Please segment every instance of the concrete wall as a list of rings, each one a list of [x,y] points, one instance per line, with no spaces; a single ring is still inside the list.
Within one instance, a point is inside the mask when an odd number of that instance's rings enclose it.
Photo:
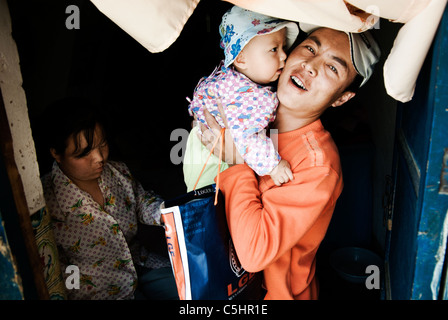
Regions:
[[[0,0],[0,85],[4,104],[13,141],[14,157],[23,186],[27,204],[30,214],[34,213],[45,205],[36,156],[35,147],[31,131],[30,123],[28,115],[27,101],[24,90],[22,86],[22,79],[19,56],[15,42],[11,35],[11,22],[8,7],[6,0]]]

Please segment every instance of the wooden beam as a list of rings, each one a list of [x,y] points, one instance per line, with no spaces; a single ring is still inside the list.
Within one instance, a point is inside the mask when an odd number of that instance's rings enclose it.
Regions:
[[[24,191],[22,180],[15,162],[12,138],[4,104],[2,93],[0,87],[0,140],[1,150],[3,154],[6,169],[11,186],[11,188],[22,233],[27,251],[30,264],[33,274],[37,293],[40,299],[49,299],[49,295],[43,273],[42,264],[39,257],[37,246],[31,222],[30,215]]]

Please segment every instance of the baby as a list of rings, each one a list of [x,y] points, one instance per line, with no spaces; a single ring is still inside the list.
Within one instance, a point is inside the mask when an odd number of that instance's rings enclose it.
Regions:
[[[287,56],[285,50],[289,49],[297,37],[299,30],[296,23],[278,19],[260,14],[234,6],[224,14],[220,27],[221,46],[224,50],[225,58],[209,77],[201,79],[195,90],[193,99],[190,103],[189,112],[206,125],[204,114],[204,107],[214,116],[221,126],[225,127],[217,106],[218,100],[223,107],[228,126],[240,154],[248,165],[260,176],[269,175],[278,186],[294,178],[288,162],[281,159],[272,141],[266,134],[266,128],[275,118],[275,113],[278,103],[276,95],[268,85],[274,82],[279,78]],[[196,125],[190,134],[184,159],[184,177],[188,191],[191,191],[199,176],[205,159],[209,152],[200,142],[195,133],[200,129]],[[212,184],[217,173],[219,160],[216,158],[209,162],[200,179],[197,188]],[[221,171],[227,168],[225,163],[221,163]]]

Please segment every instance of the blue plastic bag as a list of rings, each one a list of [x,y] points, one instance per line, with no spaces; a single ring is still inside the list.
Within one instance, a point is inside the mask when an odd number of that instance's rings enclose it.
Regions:
[[[164,202],[161,206],[169,254],[179,294],[180,300],[254,300],[263,299],[265,292],[262,286],[262,273],[249,273],[242,268],[234,249],[228,228],[226,218],[224,200],[223,196],[218,192],[218,203],[214,206],[216,188],[215,184],[192,191],[180,197]]]

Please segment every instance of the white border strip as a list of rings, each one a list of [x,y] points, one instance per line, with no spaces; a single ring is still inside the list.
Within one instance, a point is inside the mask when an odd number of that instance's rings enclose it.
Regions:
[[[174,222],[177,235],[178,245],[180,253],[180,258],[181,258],[185,284],[185,300],[192,300],[190,279],[187,250],[186,249],[185,237],[183,229],[183,225],[180,212],[178,206],[168,208],[164,208],[164,203],[161,207],[162,214],[167,213],[173,213]],[[171,255],[170,258],[173,267],[175,265],[171,259]]]

